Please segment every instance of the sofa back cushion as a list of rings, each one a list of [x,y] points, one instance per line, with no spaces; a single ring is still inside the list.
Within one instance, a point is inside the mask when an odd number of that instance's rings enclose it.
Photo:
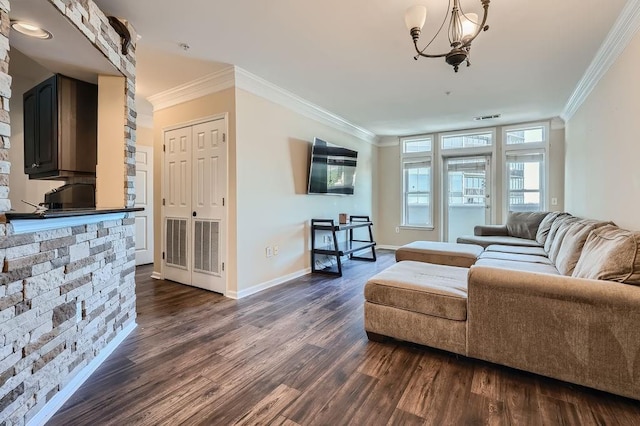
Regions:
[[[568,223],[569,224],[564,232],[561,243],[555,256],[555,265],[561,274],[568,275],[572,274],[579,259],[585,243],[590,233],[595,229],[610,224],[610,222],[603,222],[583,219]]]
[[[613,225],[607,225],[594,230],[588,236],[577,264],[572,274],[573,277],[613,281],[629,284],[640,285],[640,232],[633,232],[621,229]]]
[[[506,224],[507,229],[510,236],[527,239],[534,240],[536,239],[536,235],[540,224],[547,214],[547,212],[509,212]]]
[[[543,247],[546,253],[548,254],[550,250],[551,246],[560,223],[560,222],[568,217],[573,217],[568,213],[563,213],[565,212],[559,214],[553,221],[547,236]]]
[[[546,241],[552,225],[556,218],[563,213],[557,212],[549,212],[544,218],[541,222],[538,228],[536,235],[536,240],[539,244],[544,245]]]
[[[558,217],[555,221],[551,228],[545,244],[545,250],[550,258],[554,263],[565,233],[571,223],[580,219],[569,214]]]

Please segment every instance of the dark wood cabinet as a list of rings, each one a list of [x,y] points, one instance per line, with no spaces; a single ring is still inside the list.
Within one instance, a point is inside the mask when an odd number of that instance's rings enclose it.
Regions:
[[[92,84],[59,75],[55,75],[23,94],[24,108],[24,172],[32,179],[63,179],[74,176],[95,176],[97,157],[97,86]]]

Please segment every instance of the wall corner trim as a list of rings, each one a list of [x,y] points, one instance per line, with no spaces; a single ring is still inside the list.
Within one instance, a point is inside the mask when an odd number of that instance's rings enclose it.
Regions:
[[[227,292],[226,297],[233,299],[240,299],[251,295],[270,288],[283,284],[289,281],[311,273],[311,268],[309,267],[304,269],[276,278],[272,280],[261,283],[239,291],[240,292],[231,291]]]
[[[102,349],[99,354],[84,367],[68,384],[49,400],[39,412],[32,418],[28,421],[27,426],[44,425],[64,404],[82,385],[113,352],[137,326],[137,322],[133,321],[123,328],[109,344]]]
[[[285,107],[304,116],[335,128],[358,138],[371,144],[376,144],[378,139],[374,133],[368,130],[356,125],[333,113],[298,96],[291,92],[265,80],[239,67],[235,67],[235,79],[236,87]]]
[[[640,27],[640,0],[628,0],[610,31],[597,52],[594,58],[571,95],[560,116],[566,122],[570,120],[598,83],[621,54],[630,42]]]

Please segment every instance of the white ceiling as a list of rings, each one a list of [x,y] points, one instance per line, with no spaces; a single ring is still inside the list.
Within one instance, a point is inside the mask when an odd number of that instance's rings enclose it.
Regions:
[[[94,0],[107,13],[128,19],[142,36],[138,44],[138,93],[146,97],[213,72],[229,64],[236,65],[298,95],[379,135],[403,135],[429,131],[475,127],[474,116],[501,112],[502,118],[482,125],[528,121],[558,116],[624,5],[625,0],[495,0],[491,2],[488,22],[491,30],[480,35],[473,45],[470,68],[462,67],[458,74],[441,59],[413,59],[414,49],[403,21],[405,10],[417,0],[326,0],[320,1],[278,0],[218,0],[210,2],[199,0]],[[421,0],[429,9],[421,46],[436,31],[447,9],[447,1]],[[461,0],[466,12],[481,12],[480,0]],[[177,45],[181,42],[187,42],[192,48],[186,52]]]
[[[12,30],[10,34],[10,46],[20,51],[39,64],[55,73],[59,73],[96,84],[98,74],[115,75],[120,75],[119,71],[85,37],[78,37],[78,30],[47,1],[39,0],[21,0],[11,2],[10,20],[25,20],[45,28],[55,36],[49,40],[40,40],[29,37]],[[9,72],[14,72],[10,61]]]

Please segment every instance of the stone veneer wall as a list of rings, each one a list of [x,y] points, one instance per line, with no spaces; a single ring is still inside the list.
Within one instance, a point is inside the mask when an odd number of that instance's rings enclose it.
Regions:
[[[0,424],[24,424],[34,416],[120,333],[132,326],[135,320],[135,266],[134,219],[131,213],[125,219],[17,235],[2,213],[10,209],[8,180],[11,164],[7,161],[10,144],[9,102],[11,95],[11,78],[8,74],[9,52],[9,22],[10,0],[0,0],[0,264],[2,268],[0,275]],[[125,86],[127,103],[124,107],[123,127],[125,143],[124,205],[132,208],[135,198],[135,127],[136,115],[134,102],[135,82],[135,45],[127,56],[120,55],[120,38],[110,26],[106,17],[91,0],[47,0],[78,28],[78,37],[86,37],[127,77]],[[137,40],[134,32],[131,40]]]

